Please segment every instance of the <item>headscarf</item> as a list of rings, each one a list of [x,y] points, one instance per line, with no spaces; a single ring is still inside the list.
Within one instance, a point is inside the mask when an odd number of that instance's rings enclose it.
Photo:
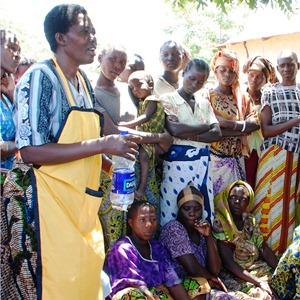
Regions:
[[[223,51],[218,51],[214,56],[211,62],[211,65],[210,65],[213,72],[215,72],[216,68],[221,65],[232,67],[237,75],[237,79],[238,81],[239,71],[239,63],[236,52],[231,50],[221,50]]]
[[[201,204],[202,208],[204,207],[204,200],[203,196],[201,192],[195,188],[192,182],[191,182],[181,191],[179,196],[181,196],[182,197],[178,197],[177,202],[178,209],[184,204],[189,201],[196,201]]]
[[[238,109],[239,113],[239,120],[243,120],[244,113],[244,109],[242,99],[242,94],[240,90],[239,77],[239,63],[236,52],[232,50],[224,50],[216,52],[211,62],[210,66],[213,72],[220,66],[224,66],[233,68],[234,72],[236,73],[236,77],[231,87],[234,98],[237,102]]]
[[[236,226],[231,213],[229,204],[228,199],[229,201],[229,196],[231,191],[235,186],[240,185],[245,186],[249,193],[249,201],[248,205],[245,210],[245,212],[249,212],[253,209],[254,205],[254,192],[251,186],[247,183],[243,181],[238,180],[233,182],[230,184],[214,198],[215,210],[215,222],[220,222],[225,234],[226,240],[230,241],[238,235],[239,231]]]
[[[262,71],[266,78],[267,82],[274,83],[278,81],[276,74],[275,69],[272,64],[269,60],[259,55],[254,57],[247,59],[243,67],[243,73],[247,73],[252,70]]]

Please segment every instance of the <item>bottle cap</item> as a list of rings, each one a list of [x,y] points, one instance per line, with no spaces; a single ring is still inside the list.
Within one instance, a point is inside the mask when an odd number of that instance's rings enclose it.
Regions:
[[[127,130],[121,130],[120,133],[120,135],[125,135],[129,133]]]

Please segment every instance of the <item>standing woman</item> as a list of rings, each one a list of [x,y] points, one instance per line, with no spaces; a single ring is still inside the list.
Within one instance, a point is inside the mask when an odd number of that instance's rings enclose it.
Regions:
[[[4,186],[4,198],[11,237],[10,244],[12,255],[12,264],[20,298],[27,299],[103,299],[103,295],[100,277],[104,259],[103,233],[97,213],[101,202],[101,195],[98,191],[101,169],[108,173],[112,163],[101,153],[108,153],[123,156],[132,160],[137,153],[137,146],[132,140],[132,136],[124,137],[116,136],[101,137],[100,116],[93,111],[93,92],[89,81],[79,66],[93,62],[96,46],[95,29],[84,7],[74,4],[61,4],[53,8],[47,15],[44,22],[45,35],[54,54],[53,58],[36,63],[19,81],[15,93],[15,108],[14,119],[16,127],[16,143],[24,163],[20,162],[10,171]]]
[[[248,101],[252,102],[259,117],[260,116],[261,102],[262,91],[265,84],[269,83],[273,83],[277,81],[277,79],[274,68],[269,60],[261,56],[255,56],[248,59],[244,64],[243,68],[243,72],[247,74],[247,83],[245,92],[245,96]],[[258,160],[261,154],[261,149],[260,149],[263,139],[262,135],[261,130],[257,130],[249,134],[247,138],[250,150],[250,156],[245,158],[246,180],[251,186],[255,190],[255,182],[258,163]]]
[[[236,53],[230,50],[223,50],[216,53],[211,62],[211,68],[217,78],[218,86],[214,89],[210,89],[210,100],[216,116],[220,124],[223,136],[221,140],[211,144],[210,148],[211,154],[213,181],[213,187],[215,196],[227,186],[231,182],[237,180],[246,180],[246,175],[245,171],[244,156],[249,156],[249,148],[246,135],[260,128],[258,118],[252,103],[244,98],[240,89],[239,78],[239,62]]]
[[[156,79],[154,86],[154,94],[159,97],[161,94],[173,92],[177,90],[181,84],[181,80],[180,73],[183,69],[183,64],[186,64],[187,56],[185,51],[181,44],[173,40],[169,40],[162,45],[160,49],[160,58],[161,64],[163,68],[163,74]]]
[[[125,121],[125,122],[133,120],[136,117],[137,109],[129,96],[127,88],[121,92],[117,83],[117,79],[123,72],[127,64],[127,52],[124,46],[120,45],[107,44],[102,48],[98,57],[98,60],[100,64],[100,73],[95,88],[95,109],[104,115],[104,135],[119,133],[119,130],[117,126],[118,122]]]
[[[95,109],[104,115],[104,135],[115,134],[119,134],[118,123],[122,121],[127,122],[133,120],[138,111],[129,95],[128,90],[124,89],[120,91],[119,86],[125,83],[117,84],[117,79],[124,70],[127,62],[127,54],[126,49],[122,46],[109,44],[102,49],[98,58],[100,63],[100,74],[95,89]],[[110,195],[111,181],[107,174],[101,173],[102,181],[101,188],[104,192],[103,202],[99,211],[99,217],[103,225],[105,234],[105,249],[107,253],[115,242],[126,235],[127,226],[126,217],[126,212],[112,208],[110,201]],[[149,143],[158,143],[166,151],[170,146],[172,139],[168,133],[153,133],[139,132],[128,129],[142,136],[142,142],[146,144]]]
[[[1,154],[1,232],[1,299],[16,299],[16,290],[13,279],[11,267],[9,263],[10,251],[8,244],[9,235],[8,232],[8,226],[4,211],[4,202],[2,198],[3,186],[7,173],[12,167],[17,149],[14,142],[15,138],[15,127],[12,116],[13,102],[13,96],[15,85],[12,75],[15,71],[20,60],[20,53],[21,49],[16,35],[9,31],[5,30],[0,30],[1,54],[1,103],[0,101],[1,132],[0,140]]]
[[[284,50],[279,55],[277,59],[277,69],[282,78],[282,81],[271,85],[265,88],[262,95],[261,126],[264,138],[262,146],[262,154],[258,164],[258,169],[256,181],[255,201],[254,214],[259,221],[261,230],[268,244],[275,253],[281,255],[292,242],[293,231],[296,225],[296,220],[300,223],[300,212],[297,213],[297,204],[299,209],[300,191],[300,85],[296,83],[296,76],[300,66],[296,53],[289,50]]]
[[[95,109],[104,116],[104,122],[103,129],[105,135],[114,134],[119,134],[118,122],[132,120],[136,115],[137,111],[135,106],[129,96],[127,88],[120,91],[119,85],[117,85],[117,79],[123,72],[127,64],[127,53],[125,47],[120,45],[107,44],[101,50],[98,59],[100,66],[100,73],[95,88]],[[107,253],[117,240],[125,236],[127,227],[126,216],[125,212],[112,207],[110,200],[111,180],[109,174],[101,172],[101,188],[103,192],[103,202],[99,210],[99,217],[104,230],[105,252]]]
[[[1,152],[1,194],[2,192],[2,187],[7,171],[11,169],[13,164],[15,154],[17,150],[14,142],[15,138],[15,127],[12,116],[13,104],[13,95],[15,87],[13,75],[20,61],[20,55],[21,49],[19,43],[19,41],[14,33],[6,30],[0,30],[1,38],[1,96],[0,109],[1,123],[1,134],[0,138]]]
[[[183,71],[183,84],[178,90],[172,93],[167,93],[161,96],[160,99],[164,107],[166,116],[166,128],[174,138],[174,142],[164,159],[160,198],[161,216],[161,226],[172,220],[176,219],[178,211],[177,202],[177,197],[180,191],[191,181],[197,189],[201,190],[204,197],[203,217],[211,224],[213,220],[213,196],[210,166],[210,155],[208,147],[209,143],[219,140],[221,136],[220,128],[208,99],[208,91],[201,89],[207,80],[210,71],[207,63],[200,59],[192,59]]]

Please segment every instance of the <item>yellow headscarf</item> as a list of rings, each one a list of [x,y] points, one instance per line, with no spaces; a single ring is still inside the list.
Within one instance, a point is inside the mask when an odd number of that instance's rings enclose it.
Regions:
[[[230,184],[214,198],[215,212],[215,223],[220,222],[225,234],[226,240],[230,241],[237,235],[239,231],[236,226],[231,213],[229,203],[228,201],[230,193],[233,188],[238,185],[243,185],[248,190],[249,194],[249,202],[247,207],[245,211],[249,212],[253,209],[254,205],[254,192],[251,186],[247,183],[239,180],[240,181],[235,181]]]

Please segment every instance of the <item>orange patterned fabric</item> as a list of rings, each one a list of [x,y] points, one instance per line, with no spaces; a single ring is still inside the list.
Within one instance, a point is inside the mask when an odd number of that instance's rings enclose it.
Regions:
[[[291,243],[296,221],[296,203],[300,196],[300,156],[296,153],[286,151],[276,145],[262,152],[262,157],[260,158],[256,184],[255,199],[255,205],[253,213],[259,222],[261,230],[266,241],[273,251],[277,254],[282,254]]]

